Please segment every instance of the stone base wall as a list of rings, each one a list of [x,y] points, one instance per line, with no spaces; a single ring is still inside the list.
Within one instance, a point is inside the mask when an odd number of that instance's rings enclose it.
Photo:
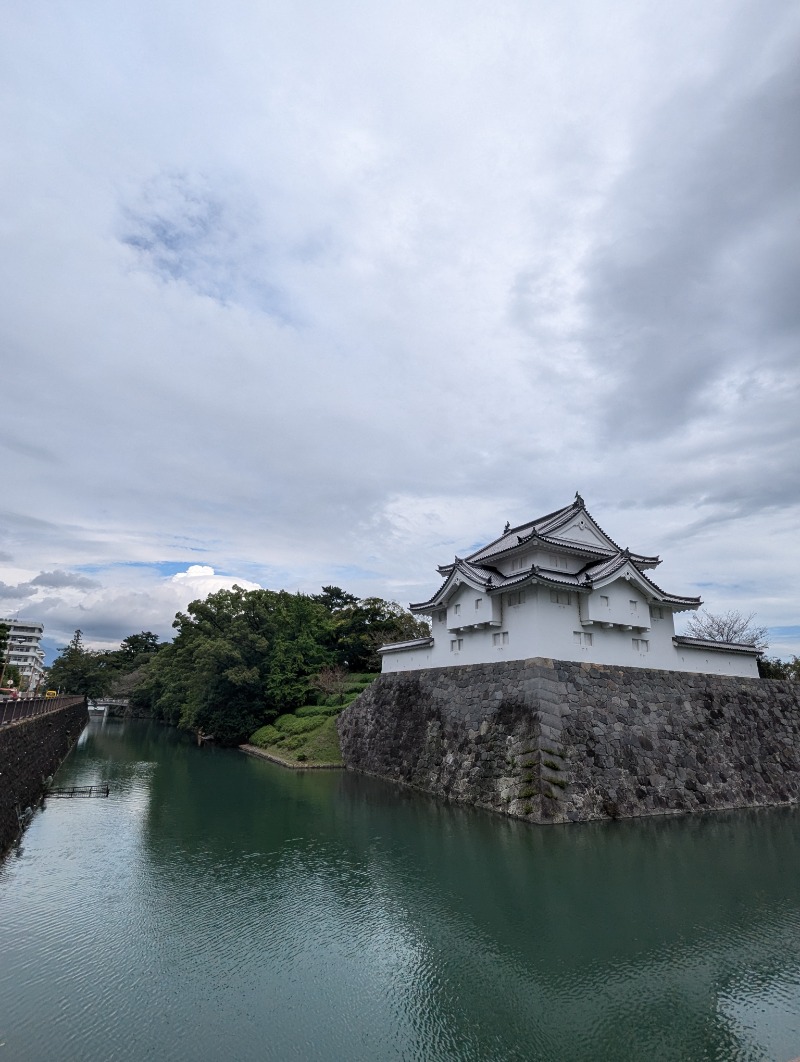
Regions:
[[[394,780],[436,795],[537,822],[559,822],[797,803],[800,793],[800,683],[604,666],[540,659],[382,674],[337,720],[345,766]]]
[[[46,778],[54,774],[88,722],[88,710],[83,700],[40,716],[14,723],[0,728],[0,854],[4,853],[13,843],[21,831],[19,813],[28,807],[34,807],[42,795]]]

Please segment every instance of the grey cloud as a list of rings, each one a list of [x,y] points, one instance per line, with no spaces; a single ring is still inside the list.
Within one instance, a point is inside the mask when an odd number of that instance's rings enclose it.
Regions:
[[[693,96],[682,95],[652,119],[650,134],[639,143],[634,161],[608,203],[606,221],[613,238],[596,248],[584,273],[586,326],[581,338],[616,386],[604,412],[608,436],[669,435],[689,419],[706,415],[709,390],[738,364],[779,366],[791,384],[800,372],[796,359],[800,305],[800,261],[796,236],[800,208],[800,64],[796,55],[787,56],[784,68],[738,97],[725,82],[729,72]]]
[[[68,587],[78,589],[94,589],[100,587],[100,583],[85,576],[60,570],[48,572],[43,571],[29,582],[30,587],[42,587],[56,589]]]
[[[233,302],[257,308],[287,322],[293,319],[287,295],[267,279],[270,271],[270,249],[263,235],[263,221],[256,203],[237,189],[197,174],[165,172],[149,181],[142,189],[137,201],[123,205],[120,239],[140,254],[141,260],[162,277],[183,281],[199,293],[226,303]]]
[[[0,581],[0,599],[11,600],[21,600],[32,596],[37,592],[27,584],[20,584],[12,586]]]

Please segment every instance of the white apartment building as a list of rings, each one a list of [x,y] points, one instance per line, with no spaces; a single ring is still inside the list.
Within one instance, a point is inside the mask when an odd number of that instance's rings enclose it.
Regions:
[[[9,627],[9,633],[6,654],[6,662],[19,668],[22,678],[22,688],[32,690],[36,689],[44,675],[44,651],[39,647],[43,632],[43,625],[32,621],[6,618],[0,621]]]
[[[722,643],[675,635],[674,614],[699,608],[702,599],[672,594],[658,587],[646,573],[661,563],[659,557],[634,553],[617,545],[596,523],[578,494],[572,504],[515,528],[507,527],[497,540],[438,569],[444,582],[428,601],[409,605],[413,613],[430,617],[431,637],[381,646],[382,671],[389,672],[540,657],[623,666],[757,678],[759,653],[753,645]]]

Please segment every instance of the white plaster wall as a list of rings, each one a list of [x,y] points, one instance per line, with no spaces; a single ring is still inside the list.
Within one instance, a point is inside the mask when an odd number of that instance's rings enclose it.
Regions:
[[[549,587],[525,587],[525,603],[517,606],[509,605],[507,594],[503,594],[498,613],[501,626],[482,629],[448,630],[450,609],[447,623],[440,622],[435,613],[432,618],[433,647],[383,654],[382,670],[387,672],[541,657],[623,666],[749,677],[757,677],[757,660],[735,653],[676,647],[672,641],[674,627],[672,613],[667,609],[663,620],[653,620],[650,629],[624,631],[618,628],[604,629],[597,624],[582,626],[577,593],[572,592],[570,604],[556,604],[551,601]],[[477,592],[466,586],[460,596],[462,609],[458,621],[467,618]],[[635,589],[620,579],[624,586],[611,585],[627,611]],[[650,624],[649,607],[637,589],[639,622]],[[591,635],[591,644],[578,645],[574,639],[575,632]],[[507,644],[493,645],[493,635],[504,633],[508,634]],[[460,647],[453,651],[450,644],[460,640]],[[647,651],[642,651],[641,638],[647,641]],[[638,650],[633,643],[634,637],[641,642]],[[627,614],[620,622],[631,622]],[[494,595],[495,604],[501,595]]]

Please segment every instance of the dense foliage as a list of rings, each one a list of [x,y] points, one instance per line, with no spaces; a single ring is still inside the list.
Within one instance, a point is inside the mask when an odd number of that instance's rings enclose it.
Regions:
[[[47,686],[66,694],[78,694],[92,698],[110,693],[124,696],[135,684],[137,675],[154,657],[161,647],[157,636],[150,631],[128,636],[116,651],[93,651],[84,646],[82,630],[76,630],[68,645],[62,648],[48,672]]]
[[[778,658],[762,658],[759,662],[759,675],[764,678],[800,681],[800,657],[795,655],[789,660],[784,661]]]
[[[380,644],[426,634],[429,629],[397,605],[378,598],[358,599],[337,587],[327,587],[317,596],[266,590],[246,591],[236,586],[190,604],[185,613],[178,613],[173,624],[177,632],[173,642],[161,649],[145,669],[130,696],[133,704],[151,711],[158,718],[187,729],[211,735],[224,744],[238,743],[260,728],[342,684],[337,668],[353,671],[380,670],[376,650]]]

